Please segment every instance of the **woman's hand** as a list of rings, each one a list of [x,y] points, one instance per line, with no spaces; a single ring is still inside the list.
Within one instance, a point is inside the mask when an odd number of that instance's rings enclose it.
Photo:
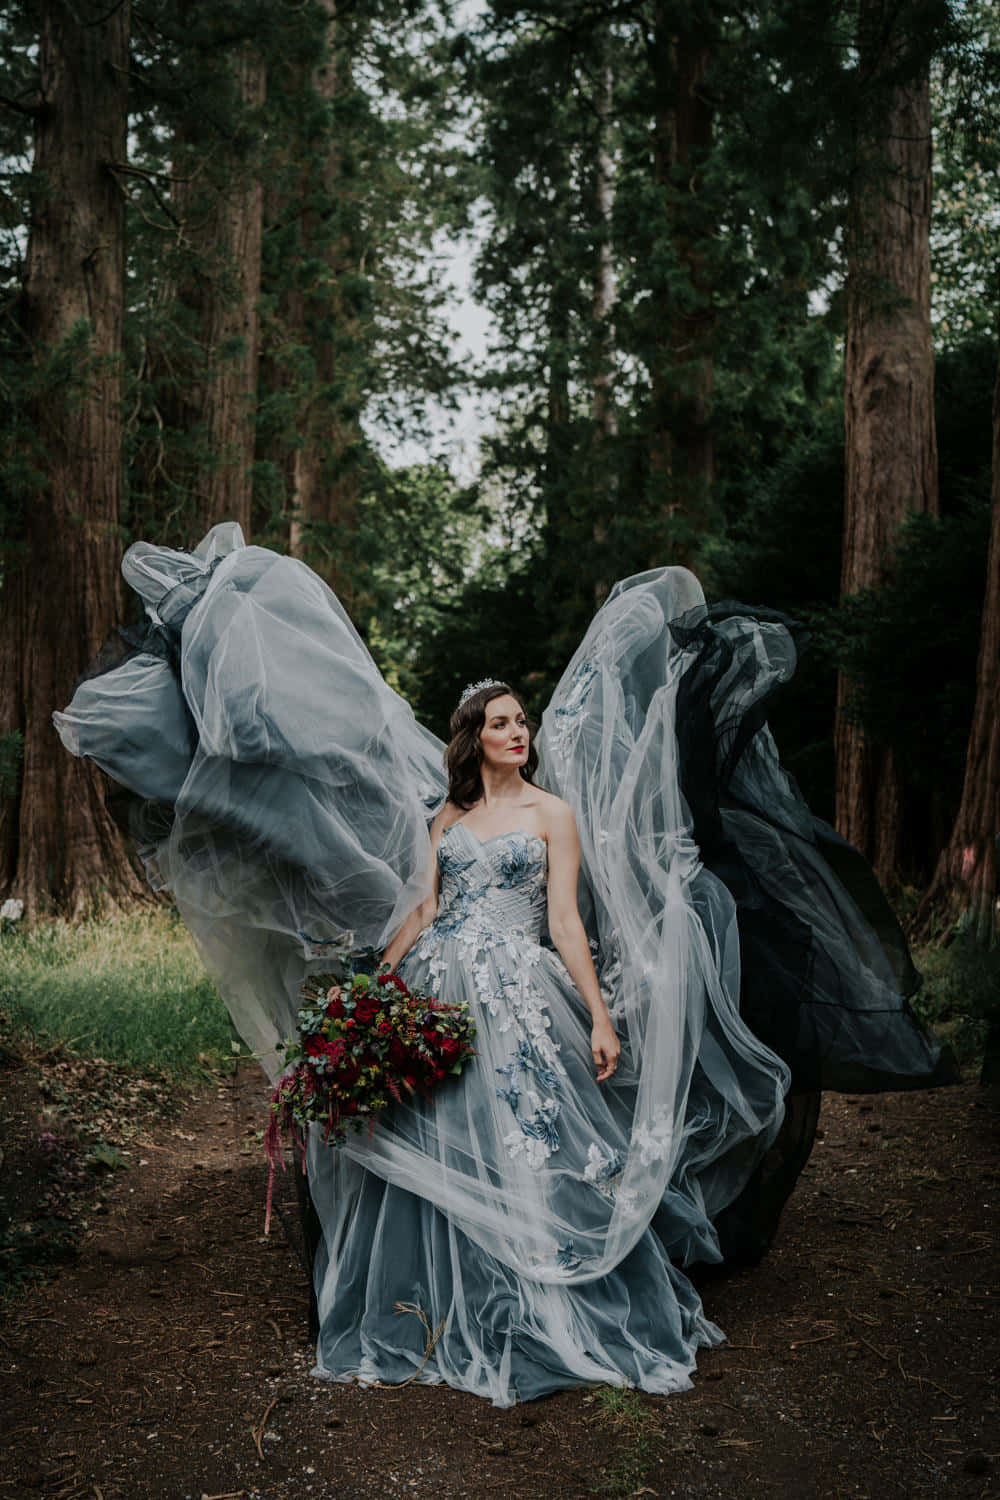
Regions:
[[[594,1022],[591,1037],[591,1047],[595,1064],[598,1068],[597,1082],[605,1081],[613,1075],[616,1070],[621,1050],[621,1046],[609,1017],[606,1015]]]

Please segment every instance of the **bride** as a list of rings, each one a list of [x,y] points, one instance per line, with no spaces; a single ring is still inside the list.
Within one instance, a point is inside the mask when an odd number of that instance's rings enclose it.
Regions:
[[[346,941],[380,947],[407,981],[469,1005],[477,1025],[476,1059],[428,1103],[402,1104],[336,1151],[309,1137],[308,1186],[323,1229],[314,1269],[320,1324],[315,1374],[334,1379],[445,1382],[505,1405],[583,1382],[627,1383],[662,1393],[688,1385],[698,1347],[720,1341],[682,1267],[763,1253],[810,1146],[819,1088],[904,1088],[941,1080],[945,1066],[906,1004],[916,980],[899,929],[862,858],[810,813],[778,760],[763,705],[795,669],[796,645],[786,622],[766,611],[708,607],[691,573],[666,567],[620,582],[596,616],[532,737],[520,698],[499,679],[472,684],[454,713],[447,752],[384,681],[337,599],[303,563],[243,543],[238,526],[222,524],[189,554],[137,542],[122,567],[146,606],[147,628],[123,634],[55,722],[68,750],[92,758],[133,794],[132,825],[153,886],[170,890],[243,1036],[275,1077],[281,1040],[293,1034],[298,985]]]
[[[621,1049],[600,990],[577,903],[580,845],[571,809],[564,801],[532,784],[538,756],[531,741],[525,707],[505,682],[485,681],[466,688],[451,722],[452,739],[444,757],[449,776],[449,798],[434,818],[430,830],[433,870],[431,896],[411,913],[383,956],[392,970],[411,949],[418,935],[436,919],[440,897],[439,846],[444,835],[460,827],[466,828],[479,848],[513,838],[516,847],[522,839],[545,845],[547,923],[549,933],[564,966],[585,1001],[592,1021],[591,1048],[601,1083],[616,1070]]]

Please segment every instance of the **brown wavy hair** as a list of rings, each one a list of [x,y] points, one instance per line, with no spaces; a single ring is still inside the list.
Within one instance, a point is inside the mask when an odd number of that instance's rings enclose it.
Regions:
[[[451,802],[464,810],[468,810],[483,797],[480,736],[485,723],[487,705],[495,699],[507,695],[514,697],[527,716],[527,711],[520,695],[506,683],[496,682],[474,694],[456,708],[449,723],[450,740],[445,753],[445,765],[449,782],[448,798]],[[538,757],[534,742],[535,724],[529,719],[529,747],[525,764],[519,767],[519,775],[531,784],[538,765]]]

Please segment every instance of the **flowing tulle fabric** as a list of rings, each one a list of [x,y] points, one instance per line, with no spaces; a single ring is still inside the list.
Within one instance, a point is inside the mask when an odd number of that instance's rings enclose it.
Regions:
[[[359,943],[379,943],[426,892],[430,858],[425,804],[437,805],[446,791],[439,742],[417,724],[408,705],[386,685],[335,596],[304,563],[245,545],[237,524],[216,525],[193,555],[137,542],[126,554],[122,572],[145,603],[150,628],[130,638],[124,662],[83,682],[55,724],[68,750],[91,758],[138,798],[131,816],[153,886],[170,891],[232,1013],[237,1029],[273,1078],[280,1067],[276,1047],[294,1031],[297,989],[305,976],[324,966],[327,946],[354,932]]]
[[[787,623],[758,611],[710,611],[692,574],[668,567],[623,582],[599,612],[543,715],[541,779],[573,806],[582,843],[581,902],[609,1007],[625,1046],[613,1084],[594,1083],[586,1011],[544,934],[545,845],[519,835],[486,847],[460,826],[442,841],[442,911],[405,960],[405,975],[473,1008],[480,1022],[479,1059],[433,1106],[397,1107],[372,1133],[335,1152],[311,1140],[308,1177],[325,1235],[316,1270],[321,1319],[318,1372],[334,1377],[444,1380],[502,1403],[582,1380],[614,1380],[662,1391],[686,1383],[698,1345],[719,1338],[678,1266],[721,1257],[745,1226],[764,1244],[789,1182],[770,1195],[770,1229],[746,1203],[767,1200],[760,1176],[778,1148],[786,1096],[823,1086],[880,1087],[934,1082],[940,1059],[906,1007],[908,975],[885,902],[858,857],[812,818],[779,763],[760,708],[794,669],[797,649]],[[149,629],[124,641],[114,665],[83,682],[56,726],[69,750],[92,758],[135,795],[133,814],[151,880],[171,890],[241,1033],[275,1074],[278,1042],[292,1032],[298,986],[342,939],[381,945],[428,888],[428,818],[445,795],[441,745],[388,687],[334,595],[301,563],[243,543],[237,526],[217,526],[192,555],[139,544],[128,550],[124,575],[145,601]],[[396,1301],[417,1306],[440,1333],[429,1360],[421,1317],[395,1313]]]

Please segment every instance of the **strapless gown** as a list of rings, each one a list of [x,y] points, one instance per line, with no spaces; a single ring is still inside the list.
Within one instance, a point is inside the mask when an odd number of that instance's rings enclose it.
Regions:
[[[545,931],[546,842],[520,831],[481,841],[460,822],[447,830],[439,845],[440,911],[398,968],[407,982],[469,1005],[477,1025],[476,1059],[428,1105],[398,1107],[370,1140],[355,1140],[337,1159],[317,1145],[310,1158],[310,1186],[325,1232],[315,1271],[320,1321],[317,1374],[348,1379],[445,1381],[504,1405],[582,1382],[630,1383],[649,1391],[666,1392],[689,1385],[697,1348],[723,1336],[704,1316],[697,1293],[670,1257],[684,1254],[700,1214],[676,1192],[661,1215],[667,1237],[646,1224],[610,1269],[603,1246],[630,1150],[664,1162],[673,1147],[668,1130],[633,1136],[635,1072],[625,1054],[614,1083],[597,1084],[590,1051],[590,1017],[558,953],[541,941]],[[393,1162],[397,1139],[420,1154],[426,1164],[417,1192]],[[448,1216],[456,1178],[462,1222]],[[481,1194],[485,1214],[480,1225],[468,1200]],[[399,1313],[400,1303],[421,1308],[428,1328],[415,1312]],[[427,1328],[439,1335],[427,1359]],[[776,1118],[781,1096],[771,1093]]]

